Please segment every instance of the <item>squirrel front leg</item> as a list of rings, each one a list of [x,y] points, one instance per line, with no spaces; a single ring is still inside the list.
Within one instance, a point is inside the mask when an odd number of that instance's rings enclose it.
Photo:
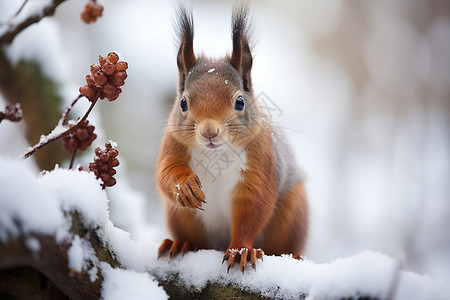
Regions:
[[[199,177],[193,172],[189,166],[190,156],[186,147],[178,143],[169,137],[164,141],[160,157],[158,161],[157,178],[159,188],[166,198],[183,207],[204,210],[200,207],[205,203],[205,196],[201,188],[201,183]]]
[[[241,272],[245,272],[247,265],[247,260],[249,260],[253,268],[256,269],[257,261],[264,254],[262,250],[253,248],[253,243],[256,238],[263,230],[269,221],[273,213],[277,197],[278,184],[274,175],[276,166],[271,149],[263,148],[255,143],[253,147],[249,147],[247,151],[247,169],[242,171],[242,179],[237,185],[233,195],[232,210],[232,216],[231,239],[229,246],[224,256],[223,261],[228,260],[227,272],[233,267],[236,257],[240,257],[240,268]]]

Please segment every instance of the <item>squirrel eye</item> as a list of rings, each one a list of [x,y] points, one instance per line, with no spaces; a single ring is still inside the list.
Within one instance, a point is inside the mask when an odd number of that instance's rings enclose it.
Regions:
[[[244,101],[242,96],[239,96],[236,100],[234,108],[234,110],[238,111],[242,111],[243,110],[245,105],[244,106]]]
[[[188,106],[187,101],[184,96],[181,100],[180,105],[182,112],[186,112],[188,110]]]

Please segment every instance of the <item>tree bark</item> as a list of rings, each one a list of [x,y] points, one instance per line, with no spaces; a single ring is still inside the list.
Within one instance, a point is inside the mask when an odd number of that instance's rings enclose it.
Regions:
[[[7,275],[11,276],[15,274],[18,281],[9,281],[10,286],[2,284],[0,294],[5,294],[12,293],[16,284],[20,283],[20,279],[24,282],[42,281],[42,275],[49,280],[63,294],[71,299],[99,299],[101,295],[101,289],[103,278],[99,268],[97,271],[97,279],[92,282],[89,274],[83,271],[79,273],[74,270],[69,269],[68,252],[71,245],[71,241],[64,241],[61,243],[57,243],[54,237],[37,234],[30,234],[26,238],[22,236],[18,238],[12,238],[11,236],[6,244],[0,242],[0,268],[2,277]],[[109,250],[103,244],[98,237],[95,231],[87,229],[82,223],[77,213],[71,213],[67,220],[72,220],[71,233],[89,241],[93,248],[99,261],[104,261],[114,267],[120,266],[120,265]],[[37,253],[32,251],[26,244],[26,239],[36,239],[40,244],[40,249]],[[41,275],[36,275],[30,268],[34,270]],[[40,291],[45,293],[46,289]]]
[[[93,283],[90,279],[90,275],[85,272],[80,273],[69,269],[67,252],[71,245],[70,241],[57,244],[55,237],[36,234],[31,234],[26,237],[10,238],[7,243],[0,242],[0,299],[100,299],[103,279],[100,269],[98,269],[97,278]],[[203,290],[198,290],[184,286],[178,278],[178,274],[168,274],[164,278],[159,278],[157,274],[152,274],[170,297],[172,299],[265,299],[258,295],[243,291],[231,285],[224,285],[220,283],[209,283]],[[77,213],[70,213],[68,220],[72,220],[71,233],[88,241],[94,250],[96,256],[99,260],[107,263],[114,268],[121,267],[114,254],[100,239],[95,230],[89,229],[82,223],[81,219]],[[42,247],[39,252],[35,253],[27,247],[26,242],[30,238],[36,238]]]

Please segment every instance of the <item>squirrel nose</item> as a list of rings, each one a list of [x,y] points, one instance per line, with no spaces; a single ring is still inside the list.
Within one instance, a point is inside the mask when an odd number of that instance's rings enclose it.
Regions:
[[[211,139],[212,139],[218,136],[219,132],[219,131],[218,127],[215,133],[214,131],[210,129],[204,130],[206,131],[201,131],[201,135],[206,138]]]

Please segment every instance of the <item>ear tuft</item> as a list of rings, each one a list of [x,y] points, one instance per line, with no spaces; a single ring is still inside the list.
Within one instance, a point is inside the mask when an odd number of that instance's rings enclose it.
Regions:
[[[249,91],[252,89],[251,77],[252,59],[251,48],[249,44],[250,35],[250,27],[248,23],[248,7],[244,3],[240,3],[234,6],[232,17],[232,36],[233,48],[230,60],[230,64],[237,70],[243,81],[244,90]]]
[[[184,90],[184,86],[186,77],[189,71],[196,63],[196,59],[193,48],[194,29],[192,11],[187,11],[185,7],[181,4],[179,4],[177,11],[176,27],[178,39],[179,48],[177,56],[177,63],[179,71],[179,87],[180,91]]]

